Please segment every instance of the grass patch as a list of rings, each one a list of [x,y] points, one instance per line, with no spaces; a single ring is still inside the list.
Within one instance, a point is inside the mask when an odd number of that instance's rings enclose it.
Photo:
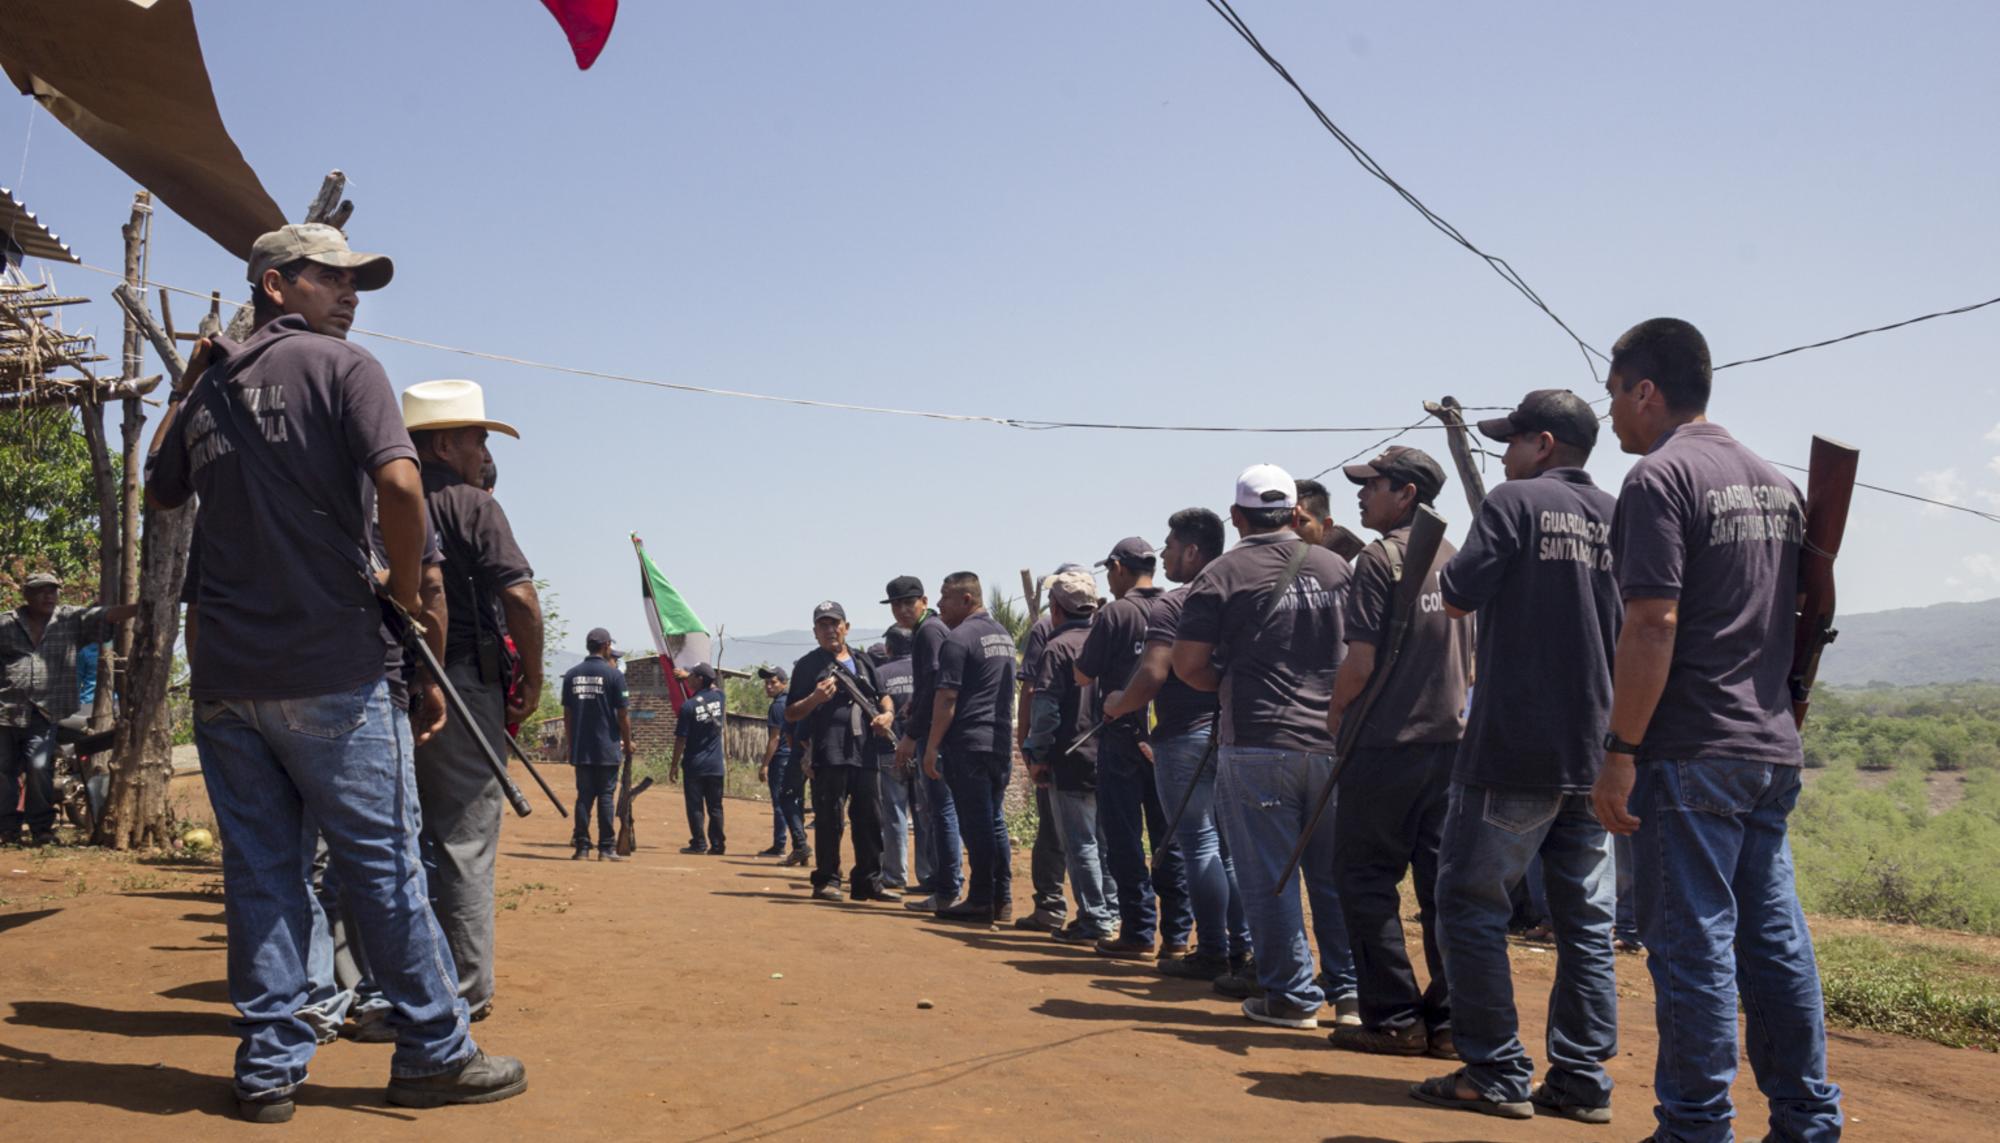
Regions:
[[[1965,949],[1920,942],[1895,942],[1868,935],[1828,935],[1816,939],[1827,1018],[1830,1024],[1898,1034],[1950,1046],[2000,1051],[2000,957]]]

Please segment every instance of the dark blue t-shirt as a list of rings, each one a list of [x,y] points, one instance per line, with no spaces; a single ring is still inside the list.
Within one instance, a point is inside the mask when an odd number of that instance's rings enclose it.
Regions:
[[[724,693],[719,687],[709,686],[684,701],[678,714],[675,731],[676,737],[686,741],[681,764],[683,772],[690,777],[722,777],[724,770],[723,731],[725,719]]]
[[[561,701],[564,711],[573,716],[570,762],[574,765],[615,765],[621,762],[622,756],[617,712],[627,707],[627,691],[623,673],[600,657],[592,656],[569,670],[563,677]]]
[[[793,751],[793,742],[790,729],[784,719],[784,711],[789,702],[789,696],[782,694],[771,699],[769,710],[767,715],[768,733],[776,739],[778,746],[771,760],[774,764],[788,761]]]
[[[957,710],[942,742],[946,748],[967,753],[1007,752],[1012,734],[1012,702],[1015,690],[1016,650],[1012,635],[986,611],[981,611],[965,619],[947,635],[940,653],[935,687],[957,691]]]
[[[1524,791],[1583,793],[1591,790],[1601,761],[1601,741],[1609,722],[1612,659],[1622,612],[1612,571],[1609,532],[1616,501],[1579,468],[1557,468],[1531,478],[1506,481],[1488,496],[1464,544],[1439,575],[1443,598],[1450,606],[1478,614],[1477,685],[1455,765],[1454,778],[1467,784]]]
[[[888,769],[893,766],[896,741],[906,728],[909,705],[914,683],[912,657],[906,656],[888,660],[877,668],[882,694],[892,699],[895,708],[890,739],[885,739],[877,735],[871,735],[871,745],[881,768]]]
[[[921,617],[913,632],[913,649],[912,660],[913,688],[910,697],[910,713],[906,723],[906,733],[921,745],[928,740],[936,688],[936,675],[940,653],[949,631],[940,614],[931,609]]]

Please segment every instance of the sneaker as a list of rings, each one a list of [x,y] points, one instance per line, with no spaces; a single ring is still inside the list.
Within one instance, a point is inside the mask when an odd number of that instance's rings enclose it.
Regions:
[[[767,857],[785,857],[787,850],[783,844],[777,844],[757,853],[756,856]]]
[[[1212,989],[1219,994],[1234,999],[1245,1000],[1263,995],[1263,990],[1256,977],[1253,970],[1248,972],[1233,970],[1213,978]]]
[[[1404,1056],[1422,1056],[1428,1052],[1430,1044],[1429,1036],[1421,1025],[1414,1025],[1400,1031],[1375,1030],[1360,1026],[1338,1027],[1329,1037],[1330,1045],[1336,1049],[1374,1054]]]
[[[385,1096],[392,1105],[414,1108],[428,1108],[456,1104],[488,1103],[506,1099],[521,1093],[527,1086],[525,1068],[519,1060],[475,1050],[473,1057],[457,1070],[437,1075],[415,1078],[391,1078]]]
[[[1099,955],[1116,959],[1142,959],[1153,956],[1155,944],[1150,940],[1121,936],[1116,938],[1107,938],[1099,940],[1096,944],[1096,951]]]
[[[1598,1106],[1585,1105],[1571,1101],[1565,1095],[1551,1090],[1545,1082],[1536,1086],[1530,1097],[1530,1102],[1537,1114],[1549,1114],[1588,1124],[1601,1125],[1608,1124],[1613,1120],[1609,1104]]]
[[[884,885],[874,890],[861,892],[853,894],[852,899],[858,901],[897,902],[902,900],[902,893]]]
[[[1162,958],[1156,966],[1161,975],[1173,978],[1206,981],[1213,981],[1229,972],[1226,957],[1197,954],[1171,959]]]
[[[1005,925],[1010,924],[1014,921],[1014,908],[1011,900],[1001,901],[994,909],[992,919],[995,924]]]
[[[1443,1028],[1429,1033],[1426,1055],[1434,1058],[1450,1060],[1458,1060],[1459,1056],[1455,1048],[1455,1042],[1450,1028]]]
[[[906,897],[902,903],[904,908],[914,912],[933,913],[945,903],[937,896],[933,894],[927,894],[914,897]]]
[[[688,855],[705,855],[710,852],[705,845],[691,845],[682,847],[678,852]]]
[[[1094,945],[1108,938],[1100,933],[1092,926],[1077,922],[1052,931],[1049,935],[1055,942],[1071,945]]]
[[[1293,1006],[1281,1001],[1274,1001],[1267,997],[1252,997],[1243,1001],[1241,1008],[1244,1015],[1252,1021],[1285,1028],[1308,1030],[1318,1028],[1316,1010]]]
[[[1636,938],[1627,939],[1620,938],[1614,940],[1613,945],[1614,951],[1623,954],[1634,955],[1644,952],[1644,945]]]
[[[837,886],[830,883],[815,888],[812,893],[812,897],[818,900],[839,902],[843,897]]]
[[[289,1122],[293,1117],[295,1109],[294,1101],[289,1097],[255,1100],[238,1097],[236,1101],[237,1113],[240,1119],[254,1123],[272,1124]]]
[[[961,902],[936,910],[936,917],[941,920],[968,924],[991,925],[994,920],[994,909],[990,906],[977,904],[970,902]]]
[[[812,857],[812,849],[808,846],[799,848],[793,850],[790,856],[786,858],[782,864],[788,867],[801,867],[807,865]]]
[[[1045,932],[1053,934],[1059,931],[1064,927],[1065,920],[1064,915],[1037,907],[1032,913],[1013,922],[1014,928],[1020,930]]]
[[[600,860],[615,862],[622,862],[628,859],[624,856],[619,854],[614,851],[607,850],[605,851],[600,851]]]
[[[1333,1002],[1336,1015],[1335,1020],[1336,1027],[1362,1027],[1358,998],[1357,996],[1347,996],[1338,999]]]
[[[587,860],[592,852],[588,845],[580,845],[576,847],[571,859],[575,861]]]

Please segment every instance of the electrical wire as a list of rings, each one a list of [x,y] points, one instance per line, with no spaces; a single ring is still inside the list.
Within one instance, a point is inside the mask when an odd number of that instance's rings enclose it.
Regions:
[[[1742,365],[1763,362],[1809,350],[1821,348],[1939,318],[1967,313],[2000,303],[2000,296],[1951,309],[1933,312],[1889,324],[1861,330],[1831,338],[1762,355],[1733,361],[1713,367],[1717,371]]]
[[[1561,328],[1582,352],[1594,381],[1599,379],[1594,359],[1608,363],[1607,356],[1579,336],[1538,294],[1506,259],[1490,254],[1470,241],[1465,235],[1387,173],[1379,162],[1338,126],[1284,66],[1261,42],[1228,0],[1204,0],[1300,98],[1317,119],[1363,169],[1388,186],[1437,230],[1484,261],[1491,269]]]

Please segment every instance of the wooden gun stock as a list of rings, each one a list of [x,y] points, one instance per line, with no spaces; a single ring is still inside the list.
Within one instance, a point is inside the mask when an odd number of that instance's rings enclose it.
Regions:
[[[1817,435],[1813,438],[1805,506],[1804,540],[1798,559],[1799,611],[1789,678],[1795,724],[1802,726],[1808,710],[1822,650],[1838,636],[1833,624],[1836,602],[1834,566],[1845,532],[1858,464],[1858,449]]]

